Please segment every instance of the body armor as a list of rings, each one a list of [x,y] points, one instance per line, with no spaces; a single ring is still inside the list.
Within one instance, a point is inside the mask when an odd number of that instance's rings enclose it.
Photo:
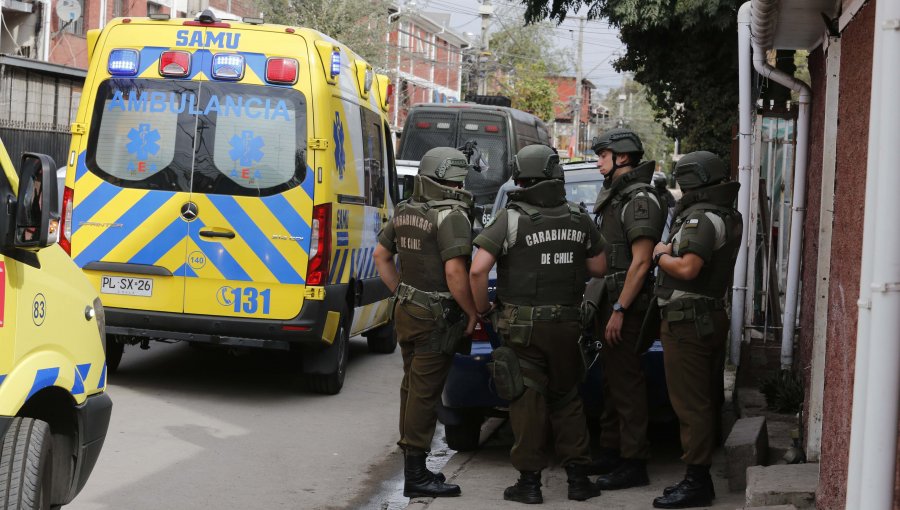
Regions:
[[[656,163],[651,161],[642,164],[619,178],[608,187],[605,185],[599,196],[594,211],[598,216],[598,225],[605,248],[605,254],[607,261],[609,274],[627,271],[632,261],[632,253],[630,244],[627,237],[625,228],[621,220],[624,207],[636,194],[642,191],[658,196],[655,187],[650,183]],[[609,179],[603,183],[613,181]]]
[[[726,240],[724,245],[718,249],[713,250],[710,259],[706,261],[697,277],[692,280],[681,280],[670,276],[660,269],[657,281],[656,296],[666,299],[670,298],[675,290],[696,294],[715,299],[723,298],[731,284],[734,266],[742,238],[742,215],[733,207],[740,185],[734,181],[694,190],[685,194],[679,203],[672,229],[672,238],[685,227],[686,222],[692,215],[695,219],[698,213],[703,214],[710,212],[720,217],[725,224]],[[680,241],[673,249],[673,254],[677,256],[690,251],[691,240],[682,236]]]
[[[444,263],[440,255],[437,237],[440,223],[447,213],[455,210],[462,211],[469,218],[472,205],[472,195],[464,190],[443,186],[428,177],[416,176],[413,194],[411,198],[398,204],[393,220],[397,243],[397,250],[400,261],[401,281],[414,288],[426,292],[449,292],[444,272]]]
[[[498,264],[498,296],[504,304],[533,306],[548,305],[578,306],[582,298],[586,276],[586,245],[589,241],[589,233],[581,218],[584,213],[577,205],[566,202],[564,183],[558,180],[549,180],[534,185],[528,188],[510,193],[510,203],[506,206],[519,214],[510,214],[510,221],[517,221],[518,234],[515,242]]]

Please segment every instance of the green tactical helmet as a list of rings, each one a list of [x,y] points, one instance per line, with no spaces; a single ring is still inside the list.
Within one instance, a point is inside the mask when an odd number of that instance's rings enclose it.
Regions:
[[[418,175],[440,180],[460,183],[464,181],[468,173],[469,165],[467,160],[464,154],[458,150],[450,147],[436,147],[426,152],[421,159],[418,172]]]
[[[610,150],[618,154],[636,154],[637,161],[641,159],[644,153],[643,145],[638,135],[629,129],[617,128],[607,131],[599,136],[593,138],[591,148],[598,156],[601,150]]]
[[[726,164],[716,155],[707,151],[697,151],[683,155],[674,168],[674,178],[682,190],[690,190],[719,183],[728,177],[728,170]]]
[[[546,145],[534,144],[523,148],[515,155],[515,163],[513,169],[513,179],[563,179],[563,172],[557,152],[552,148]]]

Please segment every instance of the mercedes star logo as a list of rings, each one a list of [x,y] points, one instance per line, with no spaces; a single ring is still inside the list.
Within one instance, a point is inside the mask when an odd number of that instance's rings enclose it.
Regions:
[[[197,205],[192,202],[186,202],[181,208],[181,214],[182,218],[189,222],[194,220],[197,218],[199,210]]]

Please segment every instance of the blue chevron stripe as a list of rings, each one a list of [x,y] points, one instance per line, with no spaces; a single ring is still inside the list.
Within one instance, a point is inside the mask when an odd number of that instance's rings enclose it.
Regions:
[[[222,215],[227,218],[234,227],[240,233],[246,244],[256,255],[263,262],[269,267],[273,274],[280,283],[297,284],[303,284],[305,280],[284,257],[232,196],[217,195],[208,197],[215,207],[216,206]]]
[[[78,395],[85,392],[84,384],[84,379],[79,372],[77,366],[74,370],[74,382],[71,391],[72,395]]]
[[[1,375],[0,376],[0,383],[1,385],[7,376],[7,374],[3,374]]]
[[[106,381],[107,369],[107,365],[104,363],[100,378],[98,384],[97,388],[102,389],[105,385]]]
[[[75,258],[76,264],[81,267],[90,262],[102,260],[113,249],[129,235],[138,231],[140,225],[148,218],[148,212],[156,211],[171,197],[172,193],[150,192],[145,195],[116,220],[116,223],[121,223],[123,227],[114,229],[107,229]]]
[[[310,198],[310,199],[314,199],[315,177],[315,171],[311,167],[307,166],[306,176],[301,185],[301,186]]]
[[[307,222],[294,208],[282,194],[278,194],[263,198],[263,203],[272,213],[286,229],[290,236],[299,236],[304,239],[297,242],[307,253],[311,236],[311,228]]]
[[[335,283],[335,279],[336,273],[340,258],[342,250],[335,250],[333,255],[334,255],[331,266],[329,272],[329,283]]]
[[[344,274],[344,270],[348,259],[349,251],[351,250],[344,250],[340,267],[336,276],[337,278],[335,283],[340,283],[342,279],[342,275]]]
[[[189,232],[191,238],[206,256],[209,261],[220,271],[225,278],[229,280],[252,281],[252,279],[239,263],[232,257],[221,243],[210,241],[199,236],[199,231],[206,225],[198,219],[190,224]],[[186,269],[184,273],[178,273],[177,276],[186,276],[187,272]],[[188,268],[186,265],[181,268]],[[191,274],[196,275],[191,270]]]
[[[181,217],[179,216],[131,258],[127,263],[154,265],[167,253],[179,243],[187,237],[187,225]]]
[[[75,181],[77,182],[81,177],[87,173],[87,169],[85,155],[84,150],[78,155],[76,167]]]
[[[45,387],[52,386],[57,380],[59,373],[59,367],[54,367],[50,368],[40,369],[36,371],[34,381],[32,387],[27,396],[26,400],[30,399],[33,395]]]
[[[96,189],[77,204],[73,210],[73,235],[80,227],[80,223],[88,221],[104,206],[110,202],[123,189],[103,181]]]

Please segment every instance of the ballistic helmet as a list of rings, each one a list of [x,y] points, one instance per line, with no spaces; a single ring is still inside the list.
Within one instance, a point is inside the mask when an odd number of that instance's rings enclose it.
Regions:
[[[554,149],[546,145],[534,144],[523,148],[515,155],[515,163],[513,169],[513,179],[563,179],[563,172],[560,162],[560,158]]]
[[[727,178],[728,172],[726,164],[716,155],[707,151],[695,151],[682,156],[675,166],[674,175],[679,187],[686,191],[719,183]]]
[[[610,150],[617,154],[634,154],[636,159],[635,163],[641,159],[644,153],[642,143],[638,135],[629,129],[617,128],[607,131],[599,136],[593,138],[591,148],[598,156],[601,150]]]
[[[661,192],[665,192],[665,191],[668,186],[668,182],[666,177],[664,173],[660,172],[655,172],[652,179],[652,182],[656,189]]]
[[[458,150],[450,147],[436,147],[426,152],[421,159],[418,172],[418,175],[425,176],[439,180],[461,183],[465,180],[468,170],[469,164],[464,154]]]

